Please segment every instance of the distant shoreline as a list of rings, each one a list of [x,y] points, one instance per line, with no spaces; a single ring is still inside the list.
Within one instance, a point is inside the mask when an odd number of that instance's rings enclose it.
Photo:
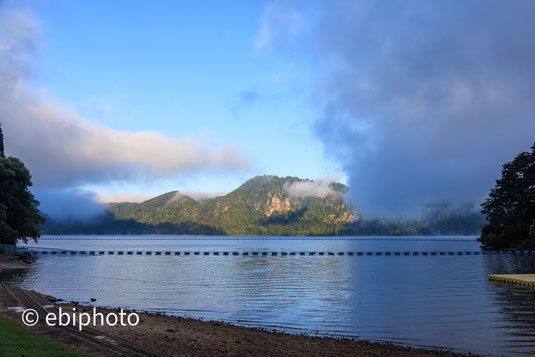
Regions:
[[[40,237],[48,236],[57,237],[161,237],[204,237],[212,239],[220,238],[224,239],[241,238],[313,238],[317,239],[328,238],[337,238],[341,239],[348,238],[379,237],[399,238],[416,237],[462,237],[479,238],[479,234],[417,234],[395,235],[389,234],[375,235],[371,234],[353,235],[334,235],[330,236],[324,235],[304,235],[300,236],[286,235],[220,235],[198,234],[157,234],[159,233],[142,234],[102,233],[96,234],[74,233],[50,234],[46,233]],[[37,238],[38,242],[41,238]]]

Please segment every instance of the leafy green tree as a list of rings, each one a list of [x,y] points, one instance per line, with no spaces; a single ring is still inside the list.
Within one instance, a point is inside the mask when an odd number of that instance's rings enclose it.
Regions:
[[[23,163],[19,159],[11,157],[6,158],[4,152],[2,131],[0,126],[0,236],[0,244],[15,244],[18,238],[26,242],[29,237],[35,240],[40,236],[40,230],[41,226],[44,222],[44,218],[40,215],[37,208],[39,203],[34,197],[28,188],[32,185],[30,173]]]
[[[487,223],[482,230],[481,240],[484,244],[494,247],[518,247],[523,241],[522,246],[531,245],[535,242],[526,241],[530,234],[530,227],[533,223],[535,218],[535,143],[531,148],[531,152],[523,152],[517,155],[514,160],[503,165],[502,178],[496,181],[496,185],[491,191],[488,198],[482,205],[482,213],[486,215]]]

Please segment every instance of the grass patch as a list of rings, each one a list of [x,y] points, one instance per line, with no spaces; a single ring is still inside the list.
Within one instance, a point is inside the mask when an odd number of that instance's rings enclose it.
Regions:
[[[14,321],[0,317],[0,356],[5,357],[19,357],[23,356],[34,357],[79,357],[86,356],[59,342],[52,341],[45,337],[34,333]]]

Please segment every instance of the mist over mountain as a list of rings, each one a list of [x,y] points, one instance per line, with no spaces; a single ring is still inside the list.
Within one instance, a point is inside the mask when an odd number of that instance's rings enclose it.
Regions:
[[[339,0],[320,2],[298,1],[279,1],[265,8],[255,46],[267,53],[275,52],[287,61],[307,68],[318,76],[306,88],[311,92],[307,105],[314,120],[313,128],[327,155],[340,165],[347,176],[350,187],[348,198],[354,201],[362,214],[394,217],[398,215],[417,217],[423,206],[429,202],[448,200],[455,202],[482,202],[499,174],[502,163],[532,144],[535,130],[535,81],[535,43],[531,35],[535,30],[535,3],[531,0],[470,0],[464,1],[430,0]]]
[[[482,223],[482,216],[473,206],[456,206],[443,202],[427,206],[420,219],[387,219],[379,218],[363,219],[355,209],[344,200],[349,187],[329,179],[313,181],[294,177],[256,176],[226,195],[198,200],[178,191],[173,191],[139,203],[131,202],[109,203],[105,213],[88,220],[76,220],[56,221],[48,217],[44,234],[181,234],[196,235],[309,236],[366,235],[454,234],[476,234]]]

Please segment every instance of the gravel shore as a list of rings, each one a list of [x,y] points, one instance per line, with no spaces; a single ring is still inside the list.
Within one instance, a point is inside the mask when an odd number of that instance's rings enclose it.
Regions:
[[[422,349],[398,346],[386,343],[376,343],[346,339],[326,338],[290,334],[236,326],[219,322],[207,321],[156,314],[140,313],[140,323],[133,327],[111,327],[107,326],[95,328],[109,334],[158,351],[167,356],[217,356],[221,355],[234,356],[383,356],[461,356],[461,354],[446,351]],[[76,305],[77,310],[84,312],[91,312],[93,307]],[[98,308],[98,312],[105,313],[118,310]],[[72,309],[74,305],[65,305]]]
[[[19,260],[20,257],[14,254],[6,253],[0,253],[0,271],[4,270],[13,269],[23,268],[27,267],[32,264],[30,264],[26,263]]]
[[[92,326],[104,333],[116,336],[130,342],[153,349],[166,356],[279,356],[283,355],[290,356],[464,356],[462,354],[436,349],[428,349],[399,346],[388,343],[380,343],[357,340],[317,337],[284,333],[253,328],[244,327],[213,321],[208,321],[157,314],[138,312],[141,320],[137,326]],[[0,270],[22,268],[28,267],[29,264],[19,261],[19,257],[11,254],[0,254]],[[91,312],[94,306],[83,306],[76,304],[61,304],[66,311],[75,308],[81,312]],[[119,310],[97,307],[98,312],[106,313],[111,312],[117,312]],[[58,302],[52,297],[46,296],[52,302]]]

